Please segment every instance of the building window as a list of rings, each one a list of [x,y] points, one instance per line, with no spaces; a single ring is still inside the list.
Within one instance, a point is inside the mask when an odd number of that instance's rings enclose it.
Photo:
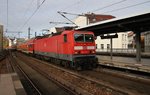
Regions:
[[[122,48],[124,48],[124,44],[122,44]]]
[[[124,41],[124,34],[122,34],[122,41]]]
[[[104,44],[101,44],[101,49],[104,49]]]
[[[107,49],[110,49],[110,44],[107,44]]]

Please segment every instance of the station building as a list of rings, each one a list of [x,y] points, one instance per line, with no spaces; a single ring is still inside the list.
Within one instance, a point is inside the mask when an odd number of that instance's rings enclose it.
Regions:
[[[128,47],[128,40],[127,33],[121,32],[123,33],[116,33],[118,34],[118,38],[113,38],[112,41],[112,48],[115,49],[127,49]],[[96,41],[97,49],[103,50],[106,51],[104,50],[109,50],[110,48],[110,39],[102,39],[100,38],[102,37],[98,36]]]

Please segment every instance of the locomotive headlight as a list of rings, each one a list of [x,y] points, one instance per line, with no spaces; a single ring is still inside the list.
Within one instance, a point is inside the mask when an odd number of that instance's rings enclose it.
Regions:
[[[87,46],[87,49],[95,49],[95,46]]]
[[[83,50],[83,46],[74,46],[74,50]]]
[[[75,51],[74,54],[79,54],[79,52],[77,51]]]
[[[91,53],[95,53],[95,51],[91,51]]]

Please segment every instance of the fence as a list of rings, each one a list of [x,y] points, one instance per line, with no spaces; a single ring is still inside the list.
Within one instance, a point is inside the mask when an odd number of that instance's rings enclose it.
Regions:
[[[114,48],[113,47],[112,52],[117,53],[136,53],[136,49],[130,49],[118,48]],[[112,50],[108,49],[98,49],[100,48],[96,49],[96,52],[110,52]]]

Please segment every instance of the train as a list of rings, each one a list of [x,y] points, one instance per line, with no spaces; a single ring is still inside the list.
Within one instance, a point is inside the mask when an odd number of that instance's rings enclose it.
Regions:
[[[17,45],[17,50],[25,53],[36,57],[39,58],[47,60],[53,63],[60,64],[66,67],[72,68],[78,70],[80,70],[85,68],[92,69],[90,68],[95,68],[97,67],[98,59],[96,56],[96,52],[95,37],[93,32],[89,31],[82,31],[68,30],[64,30],[66,31],[51,34],[43,36],[38,36],[29,40],[28,40],[24,43]]]

